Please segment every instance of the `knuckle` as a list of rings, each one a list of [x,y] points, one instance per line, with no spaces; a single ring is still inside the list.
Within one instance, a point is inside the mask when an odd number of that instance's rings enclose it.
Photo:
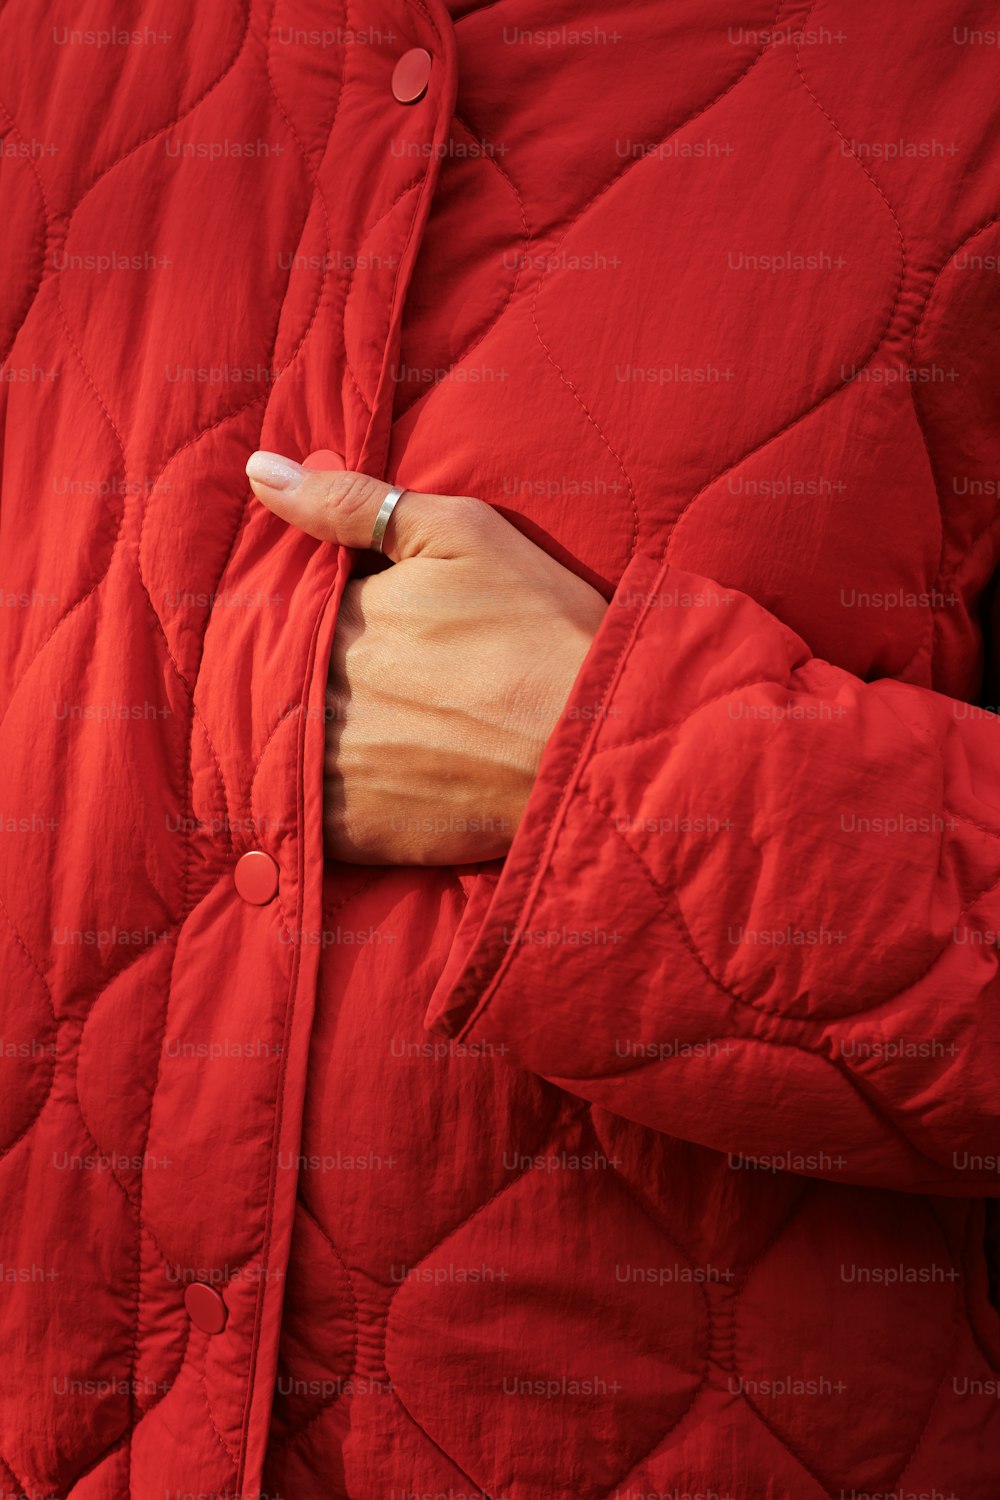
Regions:
[[[344,471],[331,476],[327,482],[324,497],[325,504],[332,515],[349,520],[359,516],[367,516],[378,493],[377,481],[366,475],[351,471]]]
[[[488,536],[496,520],[496,515],[490,506],[481,500],[468,496],[448,497],[435,518],[437,527],[444,537],[457,530],[464,538],[475,539]]]
[[[487,525],[494,512],[485,502],[477,498],[466,496],[454,497],[453,504],[457,507],[465,521],[471,525]]]
[[[466,498],[431,494],[421,495],[420,507],[411,507],[409,515],[403,514],[402,521],[404,529],[409,527],[410,548],[413,553],[445,558],[480,549],[482,533],[478,520],[478,502]]]

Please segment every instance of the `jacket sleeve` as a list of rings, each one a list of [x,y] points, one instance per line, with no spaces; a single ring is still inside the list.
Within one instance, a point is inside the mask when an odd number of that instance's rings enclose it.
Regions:
[[[672,566],[639,556],[623,578],[547,749],[529,805],[506,862],[479,879],[425,1021],[430,1030],[470,1041],[505,1043],[512,1061],[623,1117],[732,1155],[734,1166],[792,1171],[854,1183],[957,1195],[1000,1194],[1000,718],[925,688],[889,679],[866,682],[812,654],[800,637],[749,597]]]

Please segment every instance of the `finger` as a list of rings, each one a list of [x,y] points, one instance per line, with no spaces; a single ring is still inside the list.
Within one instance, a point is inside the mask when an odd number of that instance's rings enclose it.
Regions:
[[[255,495],[276,514],[319,539],[361,549],[370,548],[376,519],[391,486],[382,480],[347,470],[315,470],[279,454],[257,451],[245,466]],[[482,502],[466,498],[420,493],[407,490],[393,511],[383,539],[382,552],[396,562],[422,553],[444,558],[468,553],[481,543],[484,532],[499,518]]]

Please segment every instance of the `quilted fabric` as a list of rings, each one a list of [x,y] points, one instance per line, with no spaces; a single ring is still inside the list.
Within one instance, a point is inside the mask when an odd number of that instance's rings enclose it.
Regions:
[[[484,1500],[823,1500],[827,1496],[994,1500],[1000,1488],[1000,1326],[989,1293],[985,1200],[998,1194],[1000,815],[997,718],[979,709],[985,615],[1000,551],[1000,132],[995,19],[990,5],[689,0],[484,0],[253,0],[197,7],[192,0],[10,0],[0,19],[3,413],[0,506],[0,1069],[0,1492],[7,1497],[480,1497]],[[325,667],[350,558],[285,527],[249,496],[242,465],[257,445],[300,456],[323,447],[416,489],[480,496],[606,593],[610,605],[503,866],[374,871],[322,864],[321,809]],[[235,860],[257,847],[278,861],[278,899],[249,906],[234,887]],[[401,106],[389,87],[396,59],[415,46],[433,57],[427,97]],[[209,1334],[185,1310],[196,1281],[222,1294],[225,1328]]]

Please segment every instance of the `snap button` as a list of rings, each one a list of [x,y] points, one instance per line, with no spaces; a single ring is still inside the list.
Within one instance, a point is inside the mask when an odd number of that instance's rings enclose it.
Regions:
[[[412,48],[403,54],[396,63],[392,77],[392,91],[397,101],[403,104],[412,104],[421,99],[427,90],[432,64],[431,54],[425,48]]]
[[[274,859],[266,853],[258,850],[246,853],[238,860],[234,869],[234,881],[239,895],[250,904],[266,905],[275,897],[278,887],[278,866]]]
[[[218,1334],[224,1329],[228,1316],[228,1310],[220,1293],[212,1287],[204,1283],[193,1282],[186,1287],[184,1299],[185,1306],[192,1323],[203,1332],[210,1335]]]
[[[336,471],[345,469],[345,463],[343,457],[333,450],[321,449],[311,453],[301,461],[303,466],[310,469],[319,470]]]

